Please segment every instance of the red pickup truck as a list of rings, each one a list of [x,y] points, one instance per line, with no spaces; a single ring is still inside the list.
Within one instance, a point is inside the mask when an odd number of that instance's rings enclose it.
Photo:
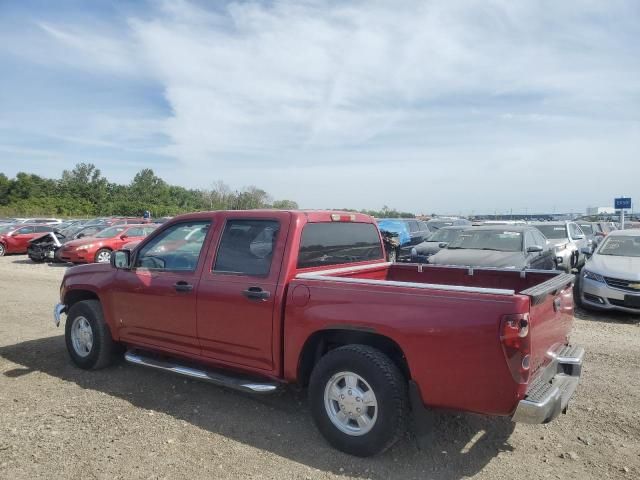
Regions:
[[[343,212],[266,210],[205,212],[179,216],[161,226],[132,250],[115,251],[109,264],[74,266],[66,272],[60,289],[61,301],[54,310],[56,325],[66,312],[65,340],[72,362],[84,369],[105,368],[118,352],[126,351],[125,360],[248,392],[268,394],[287,382],[308,386],[311,413],[319,430],[336,449],[362,456],[377,454],[392,445],[404,431],[410,408],[438,408],[512,417],[514,421],[545,424],[564,411],[579,381],[584,350],[568,343],[573,320],[572,275],[555,271],[519,271],[386,263],[381,236],[371,216]]]

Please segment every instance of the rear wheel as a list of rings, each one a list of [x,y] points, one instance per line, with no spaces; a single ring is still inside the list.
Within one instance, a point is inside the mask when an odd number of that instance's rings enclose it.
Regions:
[[[405,432],[408,407],[406,380],[396,365],[383,353],[371,347],[363,345],[348,345],[333,350],[320,359],[312,372],[309,389],[311,412],[316,426],[331,445],[346,453],[358,456],[369,456],[377,454],[392,446]]]
[[[95,262],[98,263],[109,263],[110,261],[112,251],[108,249],[101,249],[96,252],[95,258]]]
[[[0,244],[0,257],[5,255],[6,250],[4,245],[1,242]]]
[[[118,350],[117,345],[113,340],[108,326],[104,320],[100,303],[96,300],[85,300],[75,304],[69,309],[65,327],[65,339],[68,352],[73,362],[79,367],[85,369],[102,369],[112,363],[114,357]]]

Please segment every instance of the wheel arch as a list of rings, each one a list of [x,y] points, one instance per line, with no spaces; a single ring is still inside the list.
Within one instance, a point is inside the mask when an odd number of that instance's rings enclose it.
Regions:
[[[65,306],[66,304],[67,311],[75,304],[81,301],[88,300],[95,300],[100,301],[99,296],[94,292],[90,290],[79,289],[77,290],[70,290],[65,294],[64,301]]]
[[[345,327],[341,328],[333,328],[316,331],[307,339],[300,353],[298,361],[297,378],[299,384],[303,386],[307,385],[312,371],[317,362],[328,352],[338,347],[353,344],[366,345],[379,350],[388,356],[398,367],[407,380],[411,380],[411,374],[405,354],[397,342],[385,335],[376,332],[366,331],[356,327]]]

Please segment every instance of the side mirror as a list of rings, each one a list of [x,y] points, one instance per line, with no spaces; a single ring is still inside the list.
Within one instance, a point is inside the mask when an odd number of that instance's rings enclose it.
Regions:
[[[447,247],[448,243],[446,242],[440,242],[439,244],[439,248],[443,248]]]
[[[590,257],[592,254],[593,253],[591,248],[584,247],[580,249],[580,252],[586,256]]]
[[[85,234],[83,233],[79,233],[81,234],[78,234],[76,238],[79,239],[85,237]]]
[[[543,251],[544,250],[542,246],[536,245],[532,245],[527,248],[527,253],[539,253]]]
[[[130,269],[131,253],[129,250],[118,250],[113,252],[110,259],[111,267],[119,269]]]
[[[124,240],[128,238],[128,235],[126,234],[122,234],[120,237],[120,239]]]

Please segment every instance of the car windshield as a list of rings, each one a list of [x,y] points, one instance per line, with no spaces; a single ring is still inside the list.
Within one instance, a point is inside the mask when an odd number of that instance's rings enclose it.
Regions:
[[[459,229],[450,229],[444,228],[446,229],[440,229],[435,232],[428,237],[427,241],[432,242],[444,242],[448,243],[456,239],[460,235],[463,230]]]
[[[122,225],[124,226],[116,226],[108,228],[95,235],[96,238],[112,238],[125,231],[127,227],[127,226]]]
[[[503,229],[497,230],[465,230],[454,240],[448,245],[447,249],[462,249],[491,250],[509,252],[513,252],[522,251],[522,233],[517,231],[512,231]]]
[[[428,222],[427,223],[428,227],[433,230],[437,230],[447,226],[451,226],[453,225],[453,221],[430,221]]]
[[[580,228],[582,229],[585,234],[590,235],[594,234],[593,225],[589,224],[579,224]]]
[[[15,225],[6,225],[4,226],[0,226],[0,234],[2,234],[7,233],[16,228]]]
[[[547,239],[568,239],[566,226],[562,225],[536,225],[536,228],[542,232]]]
[[[640,257],[640,236],[610,236],[612,237],[607,237],[597,252],[600,255],[618,256],[627,257]]]

